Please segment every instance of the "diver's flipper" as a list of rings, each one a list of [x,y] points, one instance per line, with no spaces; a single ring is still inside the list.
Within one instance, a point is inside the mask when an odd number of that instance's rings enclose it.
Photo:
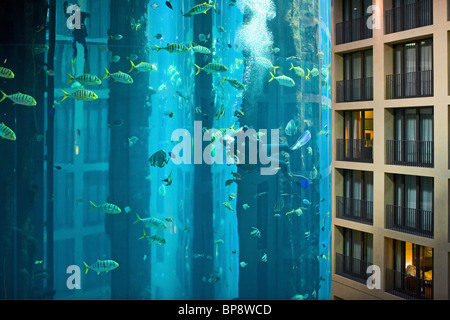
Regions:
[[[75,75],[77,74],[76,59],[76,57],[75,57],[73,58],[72,58],[71,62],[71,66],[72,74]]]

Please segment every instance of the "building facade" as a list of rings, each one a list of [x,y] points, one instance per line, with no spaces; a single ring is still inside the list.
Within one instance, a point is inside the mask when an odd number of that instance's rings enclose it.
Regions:
[[[332,231],[332,299],[450,299],[450,273],[449,266],[450,256],[449,221],[450,168],[449,153],[450,92],[448,82],[450,71],[449,57],[450,29],[449,14],[450,2],[441,0],[331,0],[332,35],[332,102],[333,142]],[[376,266],[371,289],[367,268],[372,265]]]

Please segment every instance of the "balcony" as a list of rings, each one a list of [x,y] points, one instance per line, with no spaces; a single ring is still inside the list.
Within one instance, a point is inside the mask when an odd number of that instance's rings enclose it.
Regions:
[[[336,45],[347,43],[364,39],[371,38],[372,36],[372,29],[367,27],[367,20],[371,16],[363,16],[365,17],[357,18],[352,20],[346,21],[341,22],[336,24]]]
[[[369,276],[366,271],[367,271],[368,266],[372,265],[372,263],[362,260],[358,259],[338,253],[336,253],[336,274],[353,280],[359,282],[366,284],[367,280]]]
[[[394,165],[409,166],[432,168],[434,167],[434,146],[433,141],[415,141],[393,140],[387,140],[386,143],[386,163]]]
[[[397,271],[390,269],[386,269],[386,292],[387,292],[405,299],[433,299],[433,280],[426,280]]]
[[[348,220],[371,225],[373,224],[373,202],[371,201],[355,199],[348,198],[337,196],[336,199],[336,217]]]
[[[336,102],[345,102],[362,101],[373,100],[373,77],[367,77],[365,78],[347,80],[336,81]]]
[[[433,24],[433,11],[432,0],[422,0],[417,2],[398,7],[385,11],[385,26],[386,34],[417,28]]]
[[[362,162],[373,163],[373,140],[345,139],[336,139],[336,159],[339,161]]]
[[[421,71],[388,75],[386,77],[386,99],[397,99],[401,98],[422,97],[433,96],[433,70],[427,70],[425,71]]]
[[[434,232],[434,218],[433,211],[402,207],[388,204],[386,206],[385,227],[388,229],[429,238],[433,238]]]

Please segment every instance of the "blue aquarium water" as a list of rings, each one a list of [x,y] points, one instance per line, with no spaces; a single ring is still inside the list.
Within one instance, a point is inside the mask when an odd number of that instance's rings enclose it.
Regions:
[[[15,72],[15,78],[2,81],[0,88],[8,94],[26,90],[36,98],[37,106],[14,106],[10,98],[5,100],[5,115],[1,120],[18,135],[16,141],[1,140],[0,147],[11,163],[10,171],[2,173],[14,186],[12,194],[1,194],[15,200],[4,207],[10,240],[1,257],[12,262],[2,275],[9,278],[3,298],[78,299],[331,299],[331,77],[330,2],[322,0],[286,0],[147,1],[80,0],[75,4],[54,1],[41,13],[47,27],[34,33],[33,44],[11,44],[0,58],[8,60],[2,65]],[[21,179],[37,188],[31,208],[21,209],[20,203],[28,196],[22,194]],[[24,90],[19,79],[28,75],[21,58],[34,59],[33,70],[40,72]],[[14,108],[27,108],[37,120],[29,133],[21,117],[32,117]],[[25,137],[35,151],[31,156],[19,151]],[[23,244],[24,226],[35,244],[32,250]],[[30,57],[15,54],[14,45],[30,51]],[[70,29],[79,17],[82,29]],[[26,155],[34,165],[24,168]]]

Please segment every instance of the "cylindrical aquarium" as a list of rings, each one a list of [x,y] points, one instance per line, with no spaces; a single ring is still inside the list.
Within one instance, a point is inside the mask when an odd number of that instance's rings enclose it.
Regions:
[[[316,300],[331,299],[331,78],[330,2],[323,0],[202,0],[198,1],[90,0],[4,0],[2,4],[0,36],[0,88],[2,92],[0,120],[0,178],[0,298],[5,299],[73,299],[226,300],[231,299]]]

